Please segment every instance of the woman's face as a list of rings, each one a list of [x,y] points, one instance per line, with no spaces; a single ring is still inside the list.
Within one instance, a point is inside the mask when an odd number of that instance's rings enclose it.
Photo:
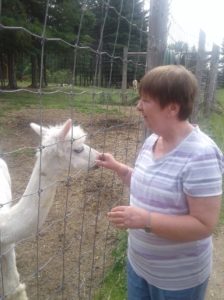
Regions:
[[[142,115],[144,119],[146,126],[150,128],[153,132],[158,133],[156,134],[161,133],[161,129],[166,128],[166,125],[168,125],[169,117],[169,112],[170,110],[169,105],[162,109],[158,101],[148,95],[141,95],[141,96],[137,105],[137,109]]]

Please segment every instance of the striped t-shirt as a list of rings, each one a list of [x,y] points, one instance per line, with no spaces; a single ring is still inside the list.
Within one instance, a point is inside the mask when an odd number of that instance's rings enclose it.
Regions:
[[[215,143],[196,126],[191,133],[173,150],[161,158],[154,160],[152,149],[159,136],[153,134],[146,140],[136,161],[135,167],[132,175],[130,195],[130,205],[144,208],[152,212],[156,212],[164,214],[181,215],[185,215],[189,213],[188,205],[186,199],[186,195],[197,197],[201,197],[214,196],[222,194],[223,155]],[[180,290],[193,287],[205,281],[209,276],[211,270],[212,256],[212,241],[211,237],[206,238],[198,241],[180,243],[161,238],[152,233],[148,233],[141,229],[130,229],[129,235],[128,257],[133,268],[138,275],[142,277],[151,284],[159,288],[169,290]]]

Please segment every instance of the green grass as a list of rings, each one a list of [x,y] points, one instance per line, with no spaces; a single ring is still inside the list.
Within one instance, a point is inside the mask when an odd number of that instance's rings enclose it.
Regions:
[[[224,89],[220,89],[216,91],[217,102],[216,107],[209,119],[205,119],[207,118],[201,120],[200,125],[203,131],[204,131],[215,141],[222,151],[223,153],[224,151]],[[224,225],[224,198],[223,196],[222,207],[219,222],[220,225]]]
[[[219,89],[218,91],[217,89],[218,109],[218,113],[213,113],[209,121],[211,134],[216,143],[219,145],[220,149],[224,152],[224,89]],[[224,197],[223,195],[222,208],[220,218],[220,224],[223,225],[224,225]]]
[[[4,92],[0,94],[0,117],[4,116],[7,111],[14,110],[18,110],[26,108],[61,109],[65,109],[70,107],[74,107],[77,111],[87,113],[104,113],[108,111],[107,105],[110,105],[110,114],[116,114],[120,113],[117,106],[124,105],[122,99],[120,90],[116,89],[77,88],[73,91],[70,87],[63,88],[55,86],[51,86],[43,90],[49,94],[37,94],[25,91],[9,92],[10,93]],[[131,104],[135,102],[136,96],[132,91],[127,96],[128,99],[126,104]],[[59,89],[66,93],[50,93]]]
[[[212,114],[209,119],[205,118],[200,121],[200,125],[202,129],[211,136],[222,150],[224,153],[224,89],[219,89],[216,94],[217,100],[216,108]]]
[[[93,299],[96,300],[126,300],[126,272],[125,268],[126,264],[126,260],[127,238],[127,231],[120,231],[117,238],[118,238],[116,250],[115,248],[112,254],[114,261],[112,268],[107,273],[103,281],[100,289],[96,293]]]

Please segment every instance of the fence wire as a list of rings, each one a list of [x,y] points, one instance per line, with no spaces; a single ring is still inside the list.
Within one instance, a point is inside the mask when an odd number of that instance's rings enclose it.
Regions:
[[[13,199],[10,203],[1,204],[0,213],[9,204],[13,205],[26,198],[32,200],[35,195],[38,199],[37,226],[33,235],[16,242],[17,264],[21,279],[26,285],[26,289],[29,299],[68,299],[81,300],[94,299],[101,285],[105,282],[108,271],[117,262],[116,251],[119,240],[118,232],[107,222],[106,214],[113,206],[128,203],[128,191],[112,172],[101,169],[85,172],[71,170],[73,138],[70,142],[71,146],[68,168],[64,177],[59,180],[53,180],[43,187],[42,164],[42,153],[47,149],[52,149],[58,144],[43,145],[42,128],[48,124],[54,125],[65,121],[70,118],[74,124],[80,123],[83,128],[88,131],[87,138],[89,145],[101,152],[110,152],[118,159],[132,166],[144,137],[141,119],[135,110],[137,94],[131,89],[132,79],[139,79],[144,74],[146,66],[146,45],[148,32],[143,19],[140,26],[135,23],[134,16],[136,0],[130,1],[131,12],[128,19],[123,12],[125,0],[121,0],[119,8],[112,6],[110,0],[102,1],[103,16],[98,41],[94,46],[85,45],[80,39],[88,9],[88,0],[82,1],[82,8],[75,41],[71,42],[59,37],[48,37],[48,14],[51,1],[47,0],[45,9],[42,33],[38,34],[22,26],[8,26],[0,24],[0,32],[22,32],[37,41],[41,54],[38,87],[21,86],[14,89],[7,88],[7,81],[2,71],[0,97],[0,105],[4,111],[5,101],[11,101],[9,97],[30,98],[26,107],[16,111],[5,112],[1,140],[1,156],[7,163],[11,174]],[[181,63],[196,74],[197,68],[197,53],[183,47],[178,49],[170,47],[168,51],[169,63]],[[123,51],[116,51],[120,47],[118,39],[122,21],[127,25],[127,49],[132,52],[131,45],[134,30],[139,33],[139,42],[135,47],[136,55],[128,54],[127,61],[123,56]],[[41,227],[39,223],[41,213],[40,204],[43,193],[57,187],[54,201],[46,220]],[[206,96],[210,65],[212,58],[211,52],[204,55],[201,62],[202,70],[200,85],[201,99]],[[111,14],[116,14],[117,24],[112,49],[104,49],[105,27]],[[39,152],[39,182],[38,189],[26,194],[24,192],[35,162],[35,151]],[[127,62],[127,90],[121,90],[122,70],[120,66]],[[34,136],[29,128],[30,121],[40,124],[41,134],[39,139]],[[0,243],[0,253],[2,261],[13,246],[5,247]],[[2,299],[7,299],[4,289],[4,270],[1,263]],[[48,87],[44,83],[44,69],[47,64],[49,78]],[[107,295],[100,295],[102,299],[109,299],[118,282],[116,282]],[[59,67],[63,66],[63,76],[53,77]],[[56,50],[63,46],[66,52],[62,58]],[[62,98],[64,103],[63,110],[57,107]],[[174,45],[179,41],[168,35]],[[55,108],[48,108],[48,102],[53,103]],[[49,50],[48,44],[55,46]],[[171,17],[170,22],[176,22]],[[85,71],[85,76],[81,73]]]
[[[57,37],[53,38],[47,37],[48,15],[50,1],[46,1],[46,8],[42,34],[38,35],[24,27],[0,25],[1,30],[10,32],[21,31],[38,40],[41,46],[41,56],[39,84],[37,88],[20,87],[12,90],[5,88],[1,90],[1,96],[16,95],[35,97],[30,108],[7,115],[6,127],[12,125],[13,132],[10,145],[7,144],[7,137],[3,136],[1,146],[1,155],[8,164],[12,179],[13,197],[12,201],[13,205],[26,198],[32,201],[32,197],[38,197],[37,227],[33,235],[16,242],[17,264],[21,279],[25,284],[29,299],[93,299],[108,271],[117,259],[112,255],[118,241],[117,232],[111,227],[106,218],[106,214],[114,205],[128,203],[128,194],[126,190],[113,173],[101,169],[85,173],[79,171],[73,172],[71,168],[72,146],[70,154],[70,163],[65,177],[44,186],[42,171],[43,160],[42,154],[47,148],[51,149],[58,144],[43,145],[42,130],[43,126],[49,124],[54,125],[62,122],[69,118],[75,123],[80,123],[89,133],[87,137],[90,145],[101,152],[108,151],[113,153],[116,158],[133,165],[135,158],[141,142],[141,122],[133,106],[136,95],[131,89],[126,91],[127,99],[131,104],[124,106],[122,102],[122,91],[113,87],[112,76],[116,64],[123,62],[123,55],[115,56],[121,20],[126,21],[129,29],[127,43],[129,47],[133,27],[141,36],[147,33],[143,29],[143,24],[140,29],[133,21],[134,5],[133,0],[130,20],[122,14],[123,6],[122,0],[119,11],[111,5],[109,0],[103,2],[105,12],[99,36],[99,42],[97,47],[81,46],[80,35],[88,1],[83,2],[82,12],[77,37],[74,44]],[[73,66],[70,79],[50,85],[46,88],[44,84],[44,60],[48,43],[55,43],[55,49],[63,44],[73,52]],[[77,77],[81,71],[77,69],[80,57],[86,51],[91,54],[94,67],[94,75],[90,88],[78,88],[77,83]],[[112,11],[117,15],[118,23],[112,53],[103,50],[104,27],[107,21],[108,13]],[[40,206],[43,193],[57,187],[55,199],[45,223],[40,227],[39,220],[42,212]],[[35,161],[35,151],[39,152],[39,188],[31,193],[23,194]],[[49,110],[44,107],[48,97],[59,96],[65,97],[67,105],[66,110]],[[101,65],[108,64],[108,76],[105,82],[106,90],[99,88],[99,77]],[[28,128],[30,122],[40,123],[41,133],[39,140],[34,138]],[[89,114],[82,113],[75,109],[77,101],[86,101],[86,96]],[[135,69],[135,77],[140,67],[145,69],[145,62],[129,59],[128,63]],[[3,289],[1,293],[2,300],[8,298],[4,291],[4,271],[1,267],[2,283]],[[48,53],[49,65],[54,68],[55,58]],[[8,253],[9,249],[4,249],[1,253],[2,258]],[[111,105],[111,100],[116,99],[116,105]],[[103,113],[97,114],[96,109],[101,109]],[[2,209],[10,203],[1,204]],[[52,65],[49,63],[52,57]]]

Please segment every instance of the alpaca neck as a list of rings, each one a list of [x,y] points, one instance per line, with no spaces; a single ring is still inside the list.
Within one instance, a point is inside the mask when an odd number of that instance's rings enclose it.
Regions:
[[[51,157],[42,157],[41,169],[40,166],[40,158],[39,155],[35,165],[30,180],[22,197],[19,202],[9,209],[9,211],[5,212],[1,221],[2,227],[1,239],[3,243],[7,244],[14,243],[30,236],[31,235],[36,233],[43,224],[47,216],[53,201],[56,191],[56,185],[61,175],[58,166],[58,162]]]

